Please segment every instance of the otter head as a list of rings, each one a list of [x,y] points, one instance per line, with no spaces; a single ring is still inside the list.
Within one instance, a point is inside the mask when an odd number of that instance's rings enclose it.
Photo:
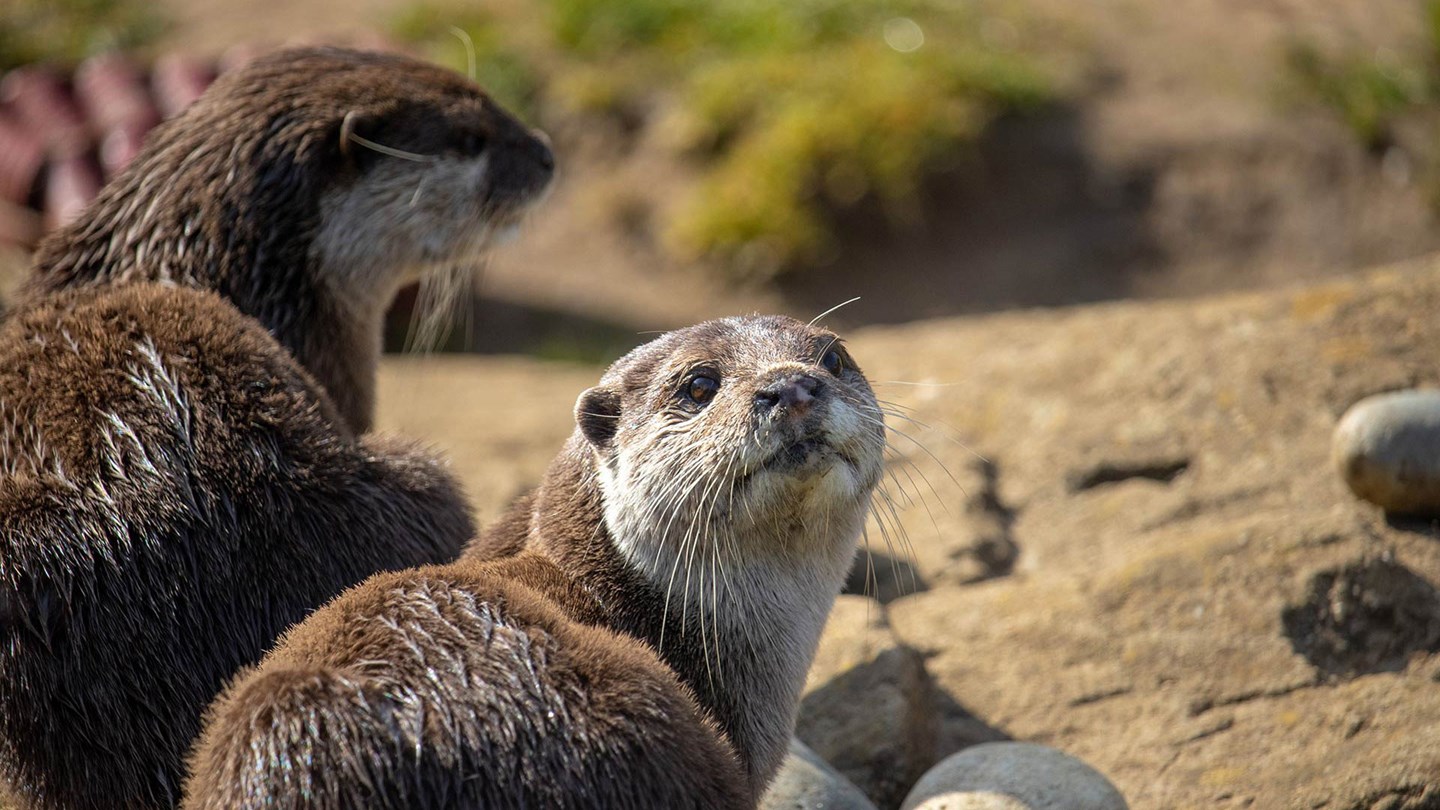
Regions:
[[[849,561],[882,471],[884,424],[872,389],[837,335],[784,317],[748,317],[712,321],[669,334],[638,349],[615,364],[596,387],[583,393],[576,406],[578,428],[594,455],[605,506],[605,521],[622,555],[656,582],[672,575],[677,557],[717,558],[723,566],[809,564],[824,560]]]
[[[30,294],[43,295],[64,287],[133,281],[168,281],[216,291],[261,323],[321,382],[353,429],[367,430],[372,416],[374,367],[379,353],[383,313],[400,287],[436,267],[468,268],[496,230],[513,223],[548,186],[554,162],[544,136],[522,125],[469,80],[443,68],[401,56],[327,48],[279,51],[223,75],[186,112],[152,131],[140,153],[71,224],[53,233],[39,247]]]
[[[480,257],[494,235],[512,228],[549,185],[555,165],[546,136],[521,124],[471,82],[444,69],[411,60],[388,58],[372,66],[354,67],[331,76],[321,72],[319,83],[334,82],[322,95],[327,137],[338,155],[339,169],[319,198],[320,227],[310,250],[337,288],[372,292],[372,297],[386,305],[399,286],[420,279],[427,269],[462,266]]]

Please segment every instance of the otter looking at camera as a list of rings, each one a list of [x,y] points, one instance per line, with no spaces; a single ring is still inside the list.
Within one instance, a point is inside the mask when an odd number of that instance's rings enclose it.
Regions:
[[[622,357],[575,405],[576,428],[531,500],[527,548],[514,556],[378,575],[342,595],[289,632],[258,667],[238,678],[214,704],[192,759],[187,808],[408,806],[485,807],[749,807],[755,804],[784,758],[805,676],[830,608],[849,568],[882,468],[884,424],[870,385],[834,334],[785,317],[717,320],[668,334]]]

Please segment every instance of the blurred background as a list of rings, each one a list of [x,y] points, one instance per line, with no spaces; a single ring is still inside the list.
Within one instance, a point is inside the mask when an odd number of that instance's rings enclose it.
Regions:
[[[145,129],[182,108],[219,70],[266,48],[300,40],[400,47],[466,71],[470,56],[455,28],[472,40],[479,83],[554,138],[563,173],[516,243],[495,253],[444,348],[589,360],[609,358],[638,341],[636,333],[757,308],[810,316],[858,295],[834,320],[845,326],[1122,298],[1185,297],[1340,274],[1434,250],[1440,197],[1440,3],[1411,0],[1097,0],[1080,4],[1058,0],[715,0],[257,0],[6,0],[0,22],[0,237],[10,286],[38,234],[73,212],[132,153]],[[413,293],[392,316],[392,349],[404,344]]]

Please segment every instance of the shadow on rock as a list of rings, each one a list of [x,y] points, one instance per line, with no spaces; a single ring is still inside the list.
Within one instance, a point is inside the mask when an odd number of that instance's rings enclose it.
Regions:
[[[867,551],[862,548],[857,554],[843,589],[844,594],[865,596],[876,599],[882,604],[888,604],[896,599],[929,590],[929,585],[910,561],[876,551]]]
[[[902,645],[880,650],[871,660],[842,672],[803,698],[795,734],[882,808],[897,808],[912,785],[938,758],[935,751],[938,729],[937,718],[931,707],[932,684],[919,652]]]
[[[939,729],[935,754],[936,761],[942,760],[959,751],[983,743],[1009,741],[1013,739],[1009,734],[987,723],[971,712],[943,688],[936,685],[932,690],[932,702],[939,721]]]
[[[1355,561],[1343,567],[1314,574],[1305,602],[1285,609],[1282,615],[1283,628],[1294,649],[1329,679],[1349,679],[1360,675],[1403,670],[1413,654],[1440,651],[1440,593],[1436,587],[1388,555]]]
[[[881,808],[897,808],[913,785],[925,771],[949,754],[977,743],[1010,740],[1009,735],[985,723],[932,682],[919,653],[904,645],[882,650],[871,661],[848,670],[806,695],[802,703],[796,734],[825,758],[833,767],[862,789]]]
[[[439,332],[433,352],[470,352],[484,354],[524,354],[548,359],[601,364],[610,362],[651,337],[619,324],[567,311],[478,296],[466,295],[453,309],[451,323]],[[387,352],[403,352],[414,344],[420,308],[418,287],[412,285],[401,291],[387,316],[384,345]]]

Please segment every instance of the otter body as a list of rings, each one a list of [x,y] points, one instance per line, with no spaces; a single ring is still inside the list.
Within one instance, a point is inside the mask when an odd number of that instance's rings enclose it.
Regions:
[[[216,702],[192,758],[187,808],[274,807],[749,807],[755,804],[784,757],[806,671],[856,546],[881,469],[884,427],[872,391],[832,334],[786,318],[746,318],[711,322],[669,334],[623,357],[576,405],[577,428],[529,502],[526,548],[500,561],[467,557],[454,564],[378,576],[344,594],[288,633],[258,668],[237,679]]]
[[[449,559],[473,531],[462,495],[441,465],[412,447],[355,437],[338,418],[323,391],[259,326],[212,293],[155,285],[132,285],[116,291],[74,290],[19,314],[0,327],[0,415],[0,768],[18,799],[38,807],[166,807],[177,802],[184,753],[200,728],[201,711],[237,669],[256,660],[279,633],[329,598],[376,571]]]
[[[135,161],[77,220],[45,241],[27,294],[0,327],[0,774],[16,801],[33,808],[172,808],[179,800],[185,753],[198,733],[203,709],[237,669],[257,661],[283,631],[335,595],[376,572],[453,560],[474,528],[469,508],[451,476],[427,453],[392,442],[357,437],[370,425],[381,316],[397,288],[434,265],[472,258],[494,228],[512,222],[545,185],[552,171],[548,149],[471,83],[440,69],[400,57],[327,49],[276,53],[222,78],[187,113],[157,129]],[[404,150],[403,158],[365,145]]]

